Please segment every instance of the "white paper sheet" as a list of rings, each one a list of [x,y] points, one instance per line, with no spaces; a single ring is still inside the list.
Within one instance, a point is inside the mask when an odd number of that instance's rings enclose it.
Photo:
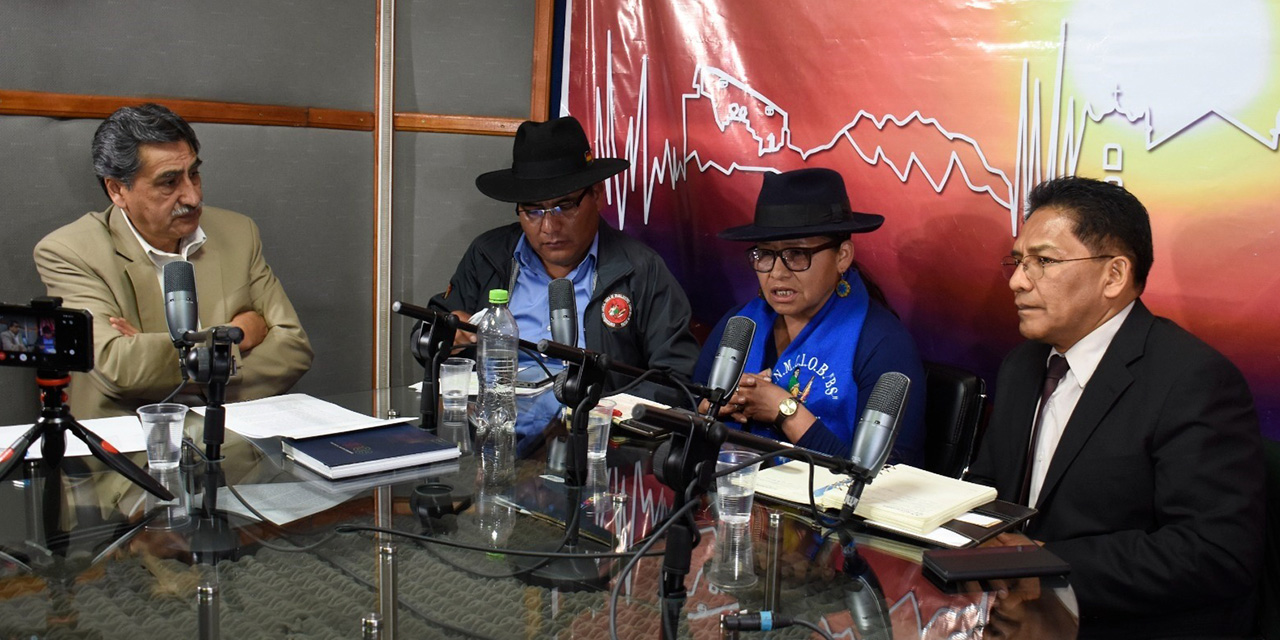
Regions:
[[[145,441],[140,422],[136,416],[119,416],[121,417],[101,418],[78,421],[86,428],[99,436],[120,451],[125,453],[145,451]],[[0,450],[8,448],[33,425],[0,426]],[[65,457],[89,456],[91,452],[86,444],[68,431],[66,435]],[[42,457],[41,450],[42,441],[39,439],[30,446],[26,455],[26,459],[38,459]]]
[[[225,405],[226,411],[226,428],[248,438],[288,437],[303,438],[340,433],[411,421],[413,416],[389,420],[377,419],[304,394],[289,394],[274,397]],[[191,410],[204,416],[204,407],[195,407]]]

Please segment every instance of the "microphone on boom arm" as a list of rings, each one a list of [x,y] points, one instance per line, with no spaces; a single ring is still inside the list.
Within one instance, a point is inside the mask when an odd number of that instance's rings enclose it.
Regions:
[[[551,281],[548,287],[549,319],[550,328],[553,341],[576,348],[578,335],[576,300],[572,281],[566,278],[559,278]]]
[[[910,379],[904,374],[897,372],[885,372],[876,382],[855,432],[850,458],[853,478],[839,517],[844,520],[851,516],[859,501],[864,488],[874,479],[884,465],[891,452],[899,430],[900,420],[909,393]]]
[[[194,271],[191,263],[184,260],[178,260],[165,264],[162,269],[164,286],[165,314],[170,337],[177,348],[188,348],[192,345],[187,342],[186,334],[198,328],[199,318]]]
[[[729,319],[714,358],[707,384],[712,393],[706,398],[710,406],[706,414],[709,417],[715,417],[718,411],[734,393],[744,369],[746,357],[756,330],[755,322],[743,316],[735,316]]]

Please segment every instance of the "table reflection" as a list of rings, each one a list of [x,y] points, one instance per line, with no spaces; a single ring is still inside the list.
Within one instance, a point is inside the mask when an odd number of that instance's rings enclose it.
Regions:
[[[179,474],[189,522],[172,517],[171,506],[148,504],[143,494],[90,462],[58,473],[58,484],[29,464],[25,480],[0,485],[0,497],[12,522],[0,531],[0,637],[50,637],[58,630],[102,638],[128,637],[143,628],[156,635],[226,637],[358,638],[362,619],[379,612],[383,638],[513,637],[602,638],[609,634],[608,592],[549,588],[519,577],[528,569],[509,550],[544,549],[561,541],[576,504],[583,537],[601,551],[633,548],[673,511],[673,495],[652,473],[653,442],[616,430],[605,459],[591,463],[579,496],[571,498],[556,456],[563,430],[550,392],[520,399],[537,407],[522,414],[544,420],[510,477],[491,478],[472,448],[470,425],[452,420],[436,424],[437,434],[459,444],[467,452],[456,462],[337,482],[323,480],[280,456],[279,441],[250,441],[228,434],[220,479],[199,461]],[[706,572],[717,542],[714,515],[704,501],[694,510],[697,536],[678,630],[681,637],[720,638],[720,616],[733,611],[771,609],[813,622],[837,637],[855,637],[862,615],[850,596],[860,592],[858,574],[846,572],[845,546],[796,511],[758,499],[751,516],[752,562],[760,580],[750,588],[725,592],[708,584]],[[1074,637],[1074,621],[1053,590],[1022,581],[945,594],[922,575],[920,547],[857,531],[852,537],[866,572],[878,580],[894,638]],[[662,558],[643,559],[621,583],[616,617],[622,638],[657,637],[662,619],[658,595]],[[338,404],[367,412],[380,405],[414,412],[417,394],[396,390],[348,395]],[[337,525],[376,525],[483,548],[481,552],[399,537],[335,533]],[[615,582],[622,560],[599,561],[605,577]],[[216,490],[218,520],[204,509],[209,488]],[[390,542],[395,553],[380,555],[380,544]]]

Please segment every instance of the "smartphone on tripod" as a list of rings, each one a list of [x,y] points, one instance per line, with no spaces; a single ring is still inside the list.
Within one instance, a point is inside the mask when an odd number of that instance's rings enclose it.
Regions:
[[[86,310],[64,308],[48,299],[46,303],[37,298],[32,305],[0,304],[0,366],[27,367],[50,371],[71,371],[86,372],[93,369],[92,315]]]

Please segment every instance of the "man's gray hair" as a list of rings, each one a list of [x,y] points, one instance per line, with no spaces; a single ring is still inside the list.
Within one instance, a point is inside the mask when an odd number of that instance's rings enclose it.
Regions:
[[[95,133],[92,145],[92,154],[95,173],[102,188],[106,192],[105,178],[112,178],[131,188],[135,176],[140,168],[139,145],[147,143],[167,143],[181,140],[187,142],[195,154],[199,154],[199,142],[193,130],[187,122],[164,106],[152,103],[148,103],[133,107],[122,107],[101,123]]]

